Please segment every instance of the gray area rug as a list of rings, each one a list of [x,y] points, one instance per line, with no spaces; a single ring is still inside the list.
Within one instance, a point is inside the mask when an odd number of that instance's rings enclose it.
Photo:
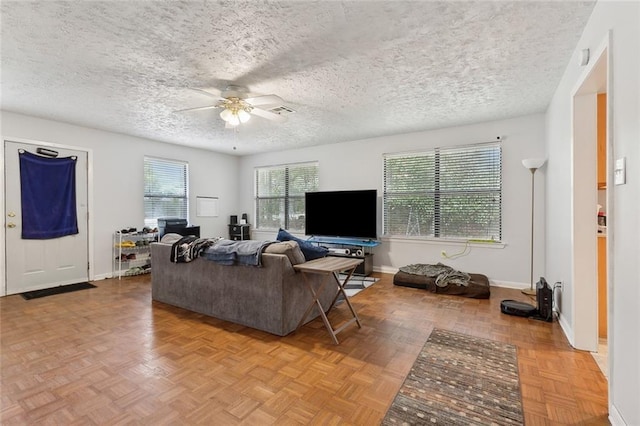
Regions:
[[[383,421],[382,425],[522,425],[524,421],[522,410],[516,350],[516,346],[439,329],[434,329],[397,394]]]
[[[364,276],[352,275],[345,287],[345,293],[350,297],[369,287],[379,280],[378,278]],[[343,283],[347,275],[344,274],[339,274],[339,278]]]

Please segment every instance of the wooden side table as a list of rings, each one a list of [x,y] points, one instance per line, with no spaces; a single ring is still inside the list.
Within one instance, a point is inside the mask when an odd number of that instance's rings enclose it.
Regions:
[[[343,288],[350,279],[358,265],[362,263],[364,259],[335,257],[324,257],[300,264],[294,266],[295,269],[302,272],[303,278],[307,286],[313,297],[312,301],[302,317],[296,329],[301,327],[314,306],[318,307],[322,319],[335,344],[339,344],[336,335],[350,324],[355,322],[361,329],[361,324],[356,312]],[[335,329],[331,325],[321,304],[319,297],[326,284],[332,281],[339,287],[336,295],[326,312],[329,312],[336,302],[340,294],[342,294],[346,303],[354,317]],[[317,292],[313,289],[306,275],[311,273],[325,275],[319,287]],[[342,284],[338,276],[340,272],[348,274],[345,280]]]

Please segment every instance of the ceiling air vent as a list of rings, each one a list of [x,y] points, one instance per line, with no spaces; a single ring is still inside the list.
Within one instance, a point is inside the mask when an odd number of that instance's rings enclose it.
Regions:
[[[281,115],[285,115],[290,114],[295,112],[294,110],[286,106],[282,105],[269,109],[267,111],[277,114]]]

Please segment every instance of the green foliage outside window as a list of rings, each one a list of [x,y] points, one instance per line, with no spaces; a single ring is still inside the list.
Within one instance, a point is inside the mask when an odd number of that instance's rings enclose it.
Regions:
[[[452,148],[439,148],[427,152],[384,155],[384,192],[383,196],[384,232],[385,236],[407,236],[441,238],[501,240],[501,194],[502,190],[501,169],[501,147],[499,142]]]
[[[305,193],[318,190],[318,163],[304,163],[256,169],[256,228],[261,229],[271,229],[276,230],[280,228],[287,229],[291,231],[304,232],[305,222],[304,218],[305,210]]]

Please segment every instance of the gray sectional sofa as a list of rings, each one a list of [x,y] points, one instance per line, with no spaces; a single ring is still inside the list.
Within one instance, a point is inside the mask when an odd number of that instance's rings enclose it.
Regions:
[[[273,245],[273,251],[262,253],[262,266],[224,265],[199,257],[188,263],[174,263],[170,261],[172,244],[163,243],[151,243],[152,269],[151,276],[153,300],[271,333],[280,336],[284,336],[294,331],[312,300],[311,295],[300,272],[294,270],[292,263],[297,257],[283,251],[281,245]],[[338,288],[332,285],[326,285],[320,297],[324,310],[328,310]],[[309,281],[317,292],[323,277],[319,275],[308,275]],[[320,314],[315,307],[304,321],[308,322]]]

